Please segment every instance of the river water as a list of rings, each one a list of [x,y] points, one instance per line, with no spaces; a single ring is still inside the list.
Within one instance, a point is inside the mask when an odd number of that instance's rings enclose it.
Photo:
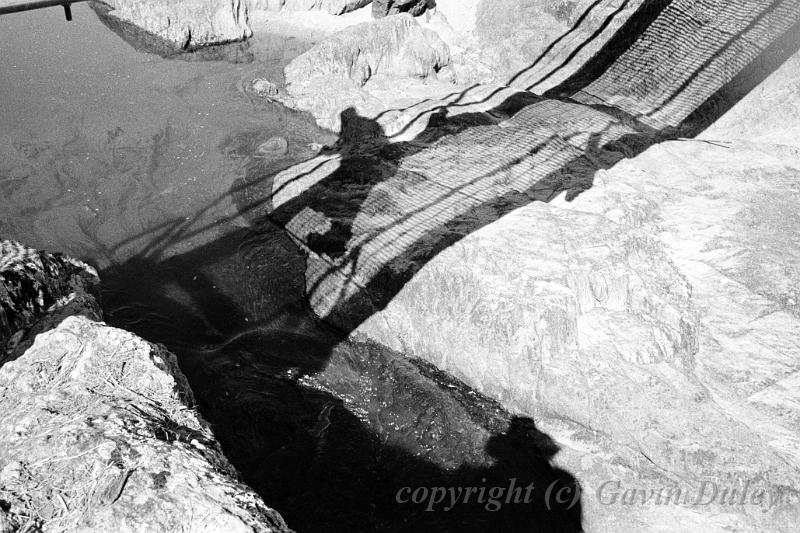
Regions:
[[[579,506],[564,514],[528,509],[497,515],[473,504],[442,515],[399,504],[394,497],[402,486],[508,483],[508,479],[570,482],[571,476],[548,465],[555,446],[525,421],[514,422],[499,406],[429,366],[368,343],[354,343],[316,319],[304,303],[305,257],[283,232],[260,216],[259,179],[316,154],[315,144],[331,144],[337,137],[318,128],[310,117],[253,96],[246,89],[254,78],[281,81],[283,66],[312,44],[295,38],[258,35],[248,43],[205,53],[167,58],[137,50],[108,27],[86,3],[72,5],[74,22],[64,21],[61,7],[0,17],[0,237],[85,259],[98,267],[103,283],[103,308],[108,322],[164,344],[176,353],[196,395],[199,408],[244,479],[298,531],[488,530],[501,523],[506,530],[529,531],[532,518],[549,530],[573,530]],[[287,153],[257,154],[258,145],[278,135],[288,141]]]

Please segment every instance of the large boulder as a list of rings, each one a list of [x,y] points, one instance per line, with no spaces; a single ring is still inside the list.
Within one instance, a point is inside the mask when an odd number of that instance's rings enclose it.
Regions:
[[[207,424],[193,411],[193,395],[172,354],[127,332],[81,317],[69,317],[55,329],[40,335],[24,355],[0,369],[0,481],[4,520],[18,526],[27,524],[47,530],[116,531],[166,531],[170,530],[252,532],[276,532],[289,531],[279,515],[265,506],[258,496],[237,480],[237,473],[224,457]]]
[[[190,50],[206,46],[241,41],[250,37],[253,33],[248,24],[247,8],[244,0],[227,0],[220,2],[213,0],[179,0],[167,2],[156,0],[105,0],[104,3],[111,7],[110,16],[133,25],[180,50]]]
[[[310,111],[323,126],[336,130],[340,127],[340,112],[349,107],[356,107],[361,114],[373,115],[385,109],[380,102],[363,89],[364,83],[376,77],[429,79],[450,63],[450,54],[447,46],[435,32],[424,28],[410,15],[403,15],[354,25],[331,36],[296,58],[285,68],[286,88],[291,97],[287,103],[299,109]]]
[[[291,86],[308,79],[320,76],[353,80],[360,87],[372,77],[381,74],[399,77],[428,78],[449,63],[449,51],[446,45],[434,32],[424,29],[411,16],[405,15],[385,20],[357,24],[333,35],[297,58],[288,65],[285,70],[287,84]]]

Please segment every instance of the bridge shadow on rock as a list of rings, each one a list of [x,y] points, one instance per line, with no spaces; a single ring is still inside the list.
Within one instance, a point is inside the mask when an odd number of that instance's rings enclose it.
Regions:
[[[564,192],[568,200],[591,186],[596,171],[610,167],[660,141],[694,135],[705,128],[798,49],[799,1],[740,3],[722,7],[709,4],[706,25],[695,24],[693,31],[675,30],[699,14],[680,1],[643,5],[626,27],[638,33],[613,39],[596,57],[602,71],[590,65],[548,93],[559,98],[538,98],[521,92],[491,111],[449,116],[446,106],[430,118],[427,128],[410,142],[390,142],[379,125],[349,109],[342,112],[342,134],[336,159],[308,172],[301,170],[245,177],[245,184],[265,182],[256,192],[269,198],[267,219],[284,228],[307,253],[306,288],[312,309],[329,323],[349,332],[386,305],[418,270],[448,246],[517,208],[534,201],[548,201]],[[253,205],[252,189],[245,187],[235,194],[239,206]],[[652,81],[640,65],[651,65],[660,76]],[[732,34],[707,30],[710,19]],[[691,50],[685,58],[676,53],[676,46]]]
[[[149,252],[103,272],[109,318],[151,340],[163,341],[177,354],[217,438],[245,479],[299,531],[581,531],[582,513],[579,486],[572,475],[551,465],[557,447],[529,419],[512,417],[498,405],[422,361],[408,358],[373,343],[347,339],[359,325],[385,307],[417,272],[448,247],[517,208],[564,194],[569,199],[592,186],[594,174],[665,139],[689,136],[701,131],[800,47],[797,36],[798,2],[776,3],[792,7],[790,23],[749,45],[756,49],[744,67],[721,71],[713,61],[697,60],[696,68],[713,68],[716,79],[690,72],[677,85],[654,86],[640,101],[667,103],[668,114],[626,105],[631,99],[600,98],[587,88],[608,86],[606,75],[620,79],[618,89],[647,86],[633,64],[619,65],[651,45],[649,39],[627,39],[628,51],[615,50],[611,68],[585,75],[579,88],[570,82],[550,99],[520,92],[488,111],[459,113],[445,106],[429,118],[427,127],[412,140],[395,143],[378,122],[344,110],[340,139],[312,160],[296,165],[253,158],[229,194],[249,227],[230,230],[208,244],[165,260]],[[738,41],[711,42],[705,57],[725,57]],[[482,489],[481,501],[459,499],[450,507],[451,493]],[[162,248],[174,246],[188,235],[163,230]],[[663,59],[675,72],[685,72],[680,53],[665,54]],[[641,31],[643,36],[659,25],[666,7]],[[530,503],[512,503],[532,486]],[[491,489],[502,504],[490,503]],[[771,16],[762,9],[753,16]]]

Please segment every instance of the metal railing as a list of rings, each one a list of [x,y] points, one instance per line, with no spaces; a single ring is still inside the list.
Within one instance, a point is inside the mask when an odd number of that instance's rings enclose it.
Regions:
[[[32,10],[61,5],[64,9],[66,20],[72,21],[71,4],[86,0],[35,0],[19,2],[14,2],[7,4],[0,0],[0,15]]]

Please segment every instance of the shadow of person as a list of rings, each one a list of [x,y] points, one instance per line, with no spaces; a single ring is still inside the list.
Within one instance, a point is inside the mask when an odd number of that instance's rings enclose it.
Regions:
[[[552,465],[552,460],[559,450],[552,438],[538,429],[533,419],[526,417],[513,417],[507,430],[490,438],[485,451],[497,461],[486,477],[497,483],[507,481],[509,488],[504,495],[503,504],[510,506],[509,512],[501,517],[512,530],[520,531],[519,526],[535,521],[543,531],[577,532],[582,530],[581,488],[579,482],[568,472]]]
[[[347,145],[347,144],[354,145],[366,143],[370,143],[381,145],[388,143],[388,140],[381,126],[374,120],[361,116],[354,107],[348,107],[341,112],[340,117],[341,124],[340,137],[337,143]]]
[[[532,419],[520,417],[508,418],[506,429],[489,436],[484,451],[494,463],[486,466],[464,465],[453,471],[431,469],[422,462],[405,459],[406,466],[399,479],[390,478],[389,486],[397,504],[388,516],[395,516],[412,531],[448,531],[473,532],[500,531],[517,533],[578,533],[582,531],[582,495],[579,484],[571,474],[552,465],[551,460],[558,450],[552,439],[537,429]]]
[[[342,159],[338,170],[329,176],[330,180],[304,194],[302,209],[317,214],[320,226],[310,227],[303,244],[316,253],[335,259],[345,254],[348,242],[353,238],[352,225],[359,206],[363,204],[372,188],[380,182],[381,176],[390,176],[395,169],[393,165],[380,171],[385,165],[377,165],[370,155],[381,151],[389,142],[381,125],[375,121],[359,115],[355,108],[350,107],[340,112],[341,130],[338,140],[327,151],[337,151]],[[270,213],[268,218],[283,226],[291,221],[285,216],[295,212],[294,208],[301,208],[292,204]],[[341,191],[347,191],[337,201],[331,202],[329,187],[341,185]]]

